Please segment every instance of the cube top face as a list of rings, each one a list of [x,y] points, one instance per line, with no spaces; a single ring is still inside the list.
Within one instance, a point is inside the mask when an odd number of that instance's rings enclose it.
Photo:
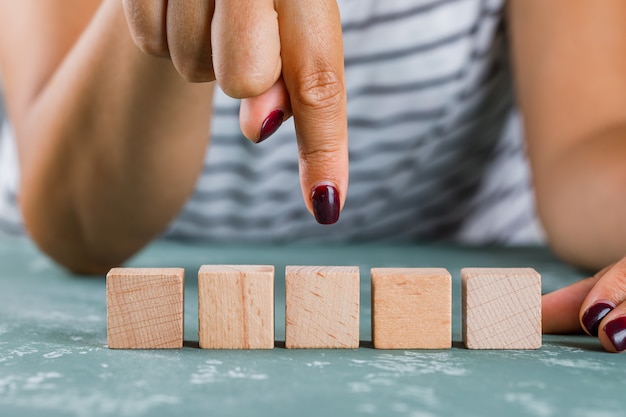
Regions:
[[[107,279],[123,279],[127,277],[136,277],[133,279],[145,279],[147,280],[169,277],[177,279],[184,275],[184,268],[130,268],[119,267],[117,268],[112,268],[107,275]]]
[[[474,349],[537,349],[541,347],[541,275],[532,268],[465,268],[461,271],[463,323],[463,339],[467,348]]]
[[[254,274],[252,273],[266,274],[270,273],[273,274],[275,270],[274,266],[268,265],[202,265],[199,271],[199,275],[210,273],[221,273],[230,274],[230,276],[234,276],[234,274],[238,272],[246,274]]]
[[[286,269],[286,337],[285,344],[287,348],[343,348],[356,349],[359,345],[360,283],[359,267],[289,266]]]
[[[199,337],[200,348],[208,349],[272,349],[274,345],[274,267],[259,265],[205,265],[200,268],[198,277]]]
[[[451,347],[452,341],[451,333],[452,321],[452,281],[450,273],[445,268],[372,268],[371,273],[372,297],[372,331],[374,347],[378,349],[446,349]]]
[[[393,267],[388,268],[371,268],[371,274],[372,280],[377,280],[381,279],[388,280],[392,280],[396,282],[400,282],[404,280],[425,279],[431,278],[435,280],[445,280],[452,277],[451,276],[448,270],[444,268],[421,268],[405,267],[401,268]]]
[[[352,277],[356,274],[358,277],[359,273],[359,267],[353,266],[286,266],[286,276],[299,276],[297,275],[311,276],[317,274],[324,277],[339,276],[347,275]]]
[[[114,268],[107,275],[106,283],[107,291],[107,327],[108,347],[114,349],[140,349],[181,348],[183,343],[184,268]]]

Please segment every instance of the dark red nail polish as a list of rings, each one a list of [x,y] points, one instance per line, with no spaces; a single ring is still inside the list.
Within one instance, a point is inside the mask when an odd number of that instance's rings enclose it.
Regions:
[[[605,302],[600,302],[593,305],[583,313],[582,322],[584,326],[590,335],[594,336],[598,335],[599,326],[602,319],[615,307]]]
[[[336,188],[330,185],[320,185],[315,187],[312,193],[312,204],[315,217],[318,223],[323,224],[331,224],[336,223],[339,217],[339,213],[340,203],[339,194]]]
[[[626,350],[626,317],[619,317],[609,322],[605,325],[604,330],[615,349],[619,352]]]
[[[282,125],[284,117],[284,112],[279,109],[272,111],[269,115],[264,121],[261,127],[259,138],[256,143],[260,143],[269,137]]]

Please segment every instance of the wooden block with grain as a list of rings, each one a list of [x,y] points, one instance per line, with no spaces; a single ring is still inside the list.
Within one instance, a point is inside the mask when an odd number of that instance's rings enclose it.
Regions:
[[[200,269],[198,277],[199,315],[199,343],[201,348],[210,349],[274,349],[274,266],[240,265],[203,265]]]
[[[462,332],[465,346],[470,349],[539,349],[542,343],[541,322],[541,275],[531,268],[465,268],[461,271],[462,293]]]
[[[183,343],[184,297],[184,268],[114,268],[109,271],[106,280],[107,304],[107,327],[108,347],[112,349],[139,349],[182,348]]]
[[[446,349],[451,347],[452,299],[451,275],[445,268],[372,268],[371,273],[372,330],[374,349]]]
[[[287,266],[286,271],[286,337],[285,344],[287,348],[349,348],[354,349],[359,347],[360,282],[359,268],[346,266]]]

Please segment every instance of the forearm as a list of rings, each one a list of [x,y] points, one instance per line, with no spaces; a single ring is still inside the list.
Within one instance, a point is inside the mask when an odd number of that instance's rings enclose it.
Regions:
[[[623,160],[626,153],[626,126],[622,125],[594,134],[587,139],[579,141],[569,149],[550,160],[536,161],[535,176],[538,210],[548,236],[549,242],[558,255],[575,265],[592,269],[599,269],[622,258],[626,253],[626,165]]]
[[[23,194],[21,202],[28,231],[42,248],[57,261],[74,270],[88,272],[103,270],[124,260],[160,233],[180,208],[191,191],[201,167],[207,141],[212,86],[188,84],[177,74],[168,60],[149,57],[138,50],[130,38],[119,1],[108,1],[103,4],[82,36],[49,80],[15,118],[14,123],[19,142]]]
[[[616,261],[626,254],[626,166],[623,159],[626,154],[626,95],[620,93],[626,89],[626,56],[622,53],[626,48],[626,27],[623,23],[626,12],[626,3],[618,0],[608,0],[602,3],[584,0],[513,0],[508,3],[508,18],[518,104],[523,114],[525,135],[536,188],[538,209],[551,245],[558,254],[573,264],[594,269]]]

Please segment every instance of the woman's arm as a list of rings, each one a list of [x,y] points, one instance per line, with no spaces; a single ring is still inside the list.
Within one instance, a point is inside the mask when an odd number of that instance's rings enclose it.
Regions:
[[[538,208],[551,245],[558,254],[575,265],[597,269],[613,262],[594,276],[544,296],[542,302],[544,333],[569,333],[583,330],[599,339],[606,351],[616,352],[626,350],[626,257],[626,198],[626,24],[626,3],[619,0],[594,1],[590,0],[512,0],[510,10],[514,55],[518,92],[524,116],[529,150],[537,193]]]
[[[523,114],[537,197],[538,210],[552,247],[563,259],[582,267],[598,269],[621,258],[626,252],[626,27],[626,3],[619,0],[596,1],[592,0],[512,0],[509,6],[517,91]]]
[[[69,269],[80,272],[98,272],[120,263],[160,233],[181,207],[191,191],[201,168],[207,142],[213,84],[189,84],[177,73],[169,60],[151,57],[141,52],[131,40],[120,0],[0,0],[0,68],[4,82],[7,109],[17,137],[22,179],[20,202],[28,231],[45,252]]]
[[[212,85],[187,84],[184,80],[210,82],[213,78],[232,97],[242,98],[241,124],[243,132],[254,141],[266,138],[281,121],[275,115],[294,115],[299,147],[300,176],[305,204],[321,223],[335,222],[346,195],[348,176],[347,121],[340,17],[335,0],[289,0],[249,2],[245,0],[25,0],[19,2],[0,0],[0,64],[7,88],[8,110],[17,134],[22,174],[22,206],[27,228],[37,243],[56,260],[76,271],[99,271],[121,262],[163,230],[191,192],[205,153]],[[157,59],[141,52],[133,43],[147,52],[171,59]],[[269,119],[272,129],[263,129]]]

